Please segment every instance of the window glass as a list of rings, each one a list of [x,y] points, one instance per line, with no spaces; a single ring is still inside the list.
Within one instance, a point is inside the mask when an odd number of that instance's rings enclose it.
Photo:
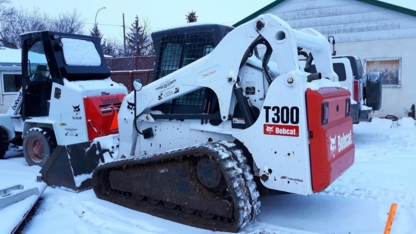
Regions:
[[[20,74],[3,74],[3,83],[4,93],[11,93],[18,92],[21,87],[21,83],[22,75]]]
[[[381,60],[372,60],[366,61],[366,70],[367,74],[371,72],[379,72],[380,74],[381,81],[383,85],[398,86],[402,85],[401,84],[400,73],[400,59],[388,59],[384,60],[379,59]]]
[[[163,51],[163,53],[161,63],[161,67],[162,73],[168,72],[167,74],[178,69],[179,67],[181,54],[182,50],[182,46],[180,44],[168,43],[166,47]]]
[[[334,63],[333,65],[333,69],[336,74],[338,75],[339,79],[339,81],[346,81],[346,74],[345,67],[343,63]]]
[[[51,78],[49,69],[44,51],[41,41],[37,41],[29,50],[28,55],[29,62],[30,78],[31,81],[44,81]]]
[[[357,79],[359,79],[363,78],[363,67],[360,59],[356,59],[357,69],[357,77],[358,75]]]

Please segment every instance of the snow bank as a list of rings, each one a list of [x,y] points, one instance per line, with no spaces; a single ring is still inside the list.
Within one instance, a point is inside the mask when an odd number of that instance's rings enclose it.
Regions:
[[[413,118],[409,117],[406,117],[399,120],[399,122],[400,126],[404,128],[414,128],[416,124],[416,122]]]

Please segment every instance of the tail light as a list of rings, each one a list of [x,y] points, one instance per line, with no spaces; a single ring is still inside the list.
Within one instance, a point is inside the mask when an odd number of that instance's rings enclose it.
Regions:
[[[321,124],[323,125],[328,123],[329,113],[329,104],[328,102],[324,102],[323,104],[322,102],[322,108],[321,112],[322,116],[322,120]]]
[[[345,117],[350,116],[351,106],[351,99],[349,98],[346,99],[345,116],[347,116]]]
[[[353,97],[356,102],[357,102],[361,101],[359,99],[359,89],[360,87],[359,82],[360,81],[357,80],[353,81],[354,92],[353,95],[354,95]]]

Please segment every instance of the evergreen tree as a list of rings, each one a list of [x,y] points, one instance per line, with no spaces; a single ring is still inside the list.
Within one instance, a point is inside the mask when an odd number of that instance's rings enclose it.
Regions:
[[[188,14],[186,16],[187,23],[197,22],[198,15],[197,17],[196,15],[196,11],[190,11],[192,12],[188,12]]]
[[[103,38],[103,34],[102,36],[101,32],[98,27],[98,24],[93,25],[95,26],[90,30],[90,35],[93,36],[99,37],[101,39]]]
[[[147,21],[140,22],[138,16],[136,15],[134,22],[131,24],[130,31],[126,36],[127,51],[126,51],[125,55],[130,56],[144,56],[152,54],[152,42],[149,38],[148,33],[148,26]]]

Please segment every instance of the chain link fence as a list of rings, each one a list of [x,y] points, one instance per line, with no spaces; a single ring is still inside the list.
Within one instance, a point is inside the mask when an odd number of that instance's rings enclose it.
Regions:
[[[138,57],[135,57],[105,58],[108,66],[110,68],[112,81],[124,84],[127,88],[129,92],[133,90],[133,83],[134,79],[139,78],[144,86],[145,85],[151,82],[153,78],[153,72],[155,60],[156,56],[142,56]]]
[[[133,71],[111,71],[111,79],[115,82],[124,84],[127,88],[129,92],[133,90],[133,81],[138,78],[140,79],[143,85],[143,86],[151,82],[153,78],[153,70],[137,70]]]

